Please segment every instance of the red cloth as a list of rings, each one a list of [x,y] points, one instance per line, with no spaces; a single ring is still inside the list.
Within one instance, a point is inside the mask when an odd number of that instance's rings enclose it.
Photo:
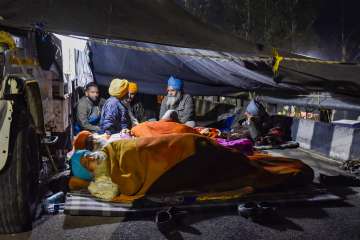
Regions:
[[[211,138],[216,138],[220,137],[221,132],[218,129],[214,128],[208,128],[200,127],[196,127],[195,129],[198,133]],[[209,131],[209,133],[207,134],[200,133],[205,129],[208,129]]]
[[[283,130],[278,127],[277,127],[270,129],[270,130],[268,134],[271,135],[275,136],[276,137],[283,137],[285,135],[283,131]]]

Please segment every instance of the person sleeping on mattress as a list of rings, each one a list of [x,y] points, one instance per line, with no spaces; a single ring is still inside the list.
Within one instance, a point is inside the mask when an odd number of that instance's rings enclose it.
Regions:
[[[248,157],[236,150],[223,147],[219,145],[212,139],[194,134],[169,134],[161,136],[119,140],[108,144],[101,150],[94,152],[86,150],[76,150],[71,159],[71,165],[72,175],[77,179],[82,181],[92,195],[104,200],[119,202],[131,202],[148,194],[173,193],[178,191],[189,190],[199,192],[211,192],[232,190],[250,186],[256,190],[283,186],[305,185],[313,181],[313,172],[311,168],[298,160],[262,155]]]

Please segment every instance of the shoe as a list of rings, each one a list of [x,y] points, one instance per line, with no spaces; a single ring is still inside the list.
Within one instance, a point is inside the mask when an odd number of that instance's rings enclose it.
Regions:
[[[254,202],[246,202],[248,203],[239,204],[238,207],[238,214],[246,218],[249,218],[255,215],[258,210],[258,205]]]
[[[272,215],[273,214],[275,213],[276,209],[275,207],[271,206],[271,204],[266,202],[254,203],[256,202],[247,202],[249,203],[239,204],[238,207],[238,214],[246,218],[251,218],[255,221],[257,219]]]

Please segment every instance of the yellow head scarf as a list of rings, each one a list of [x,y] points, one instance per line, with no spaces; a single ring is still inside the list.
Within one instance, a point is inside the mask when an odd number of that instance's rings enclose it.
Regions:
[[[123,97],[128,93],[129,89],[129,84],[128,80],[124,79],[116,79],[118,78],[111,80],[110,86],[108,91],[110,95],[118,98],[122,98]]]
[[[134,82],[129,82],[129,93],[135,94],[136,92],[137,94],[138,89],[138,85]]]

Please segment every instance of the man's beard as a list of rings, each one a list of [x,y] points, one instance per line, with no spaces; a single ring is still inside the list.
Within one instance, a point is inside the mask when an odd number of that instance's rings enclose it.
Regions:
[[[130,105],[131,105],[132,101],[132,99],[131,98],[127,98],[123,100],[125,104]]]
[[[168,94],[167,99],[167,100],[166,104],[169,110],[170,109],[174,109],[179,102],[181,98],[181,94],[182,93],[178,92],[174,95],[176,96],[169,96]]]
[[[99,102],[99,97],[92,97],[88,96],[88,97],[96,106]]]

